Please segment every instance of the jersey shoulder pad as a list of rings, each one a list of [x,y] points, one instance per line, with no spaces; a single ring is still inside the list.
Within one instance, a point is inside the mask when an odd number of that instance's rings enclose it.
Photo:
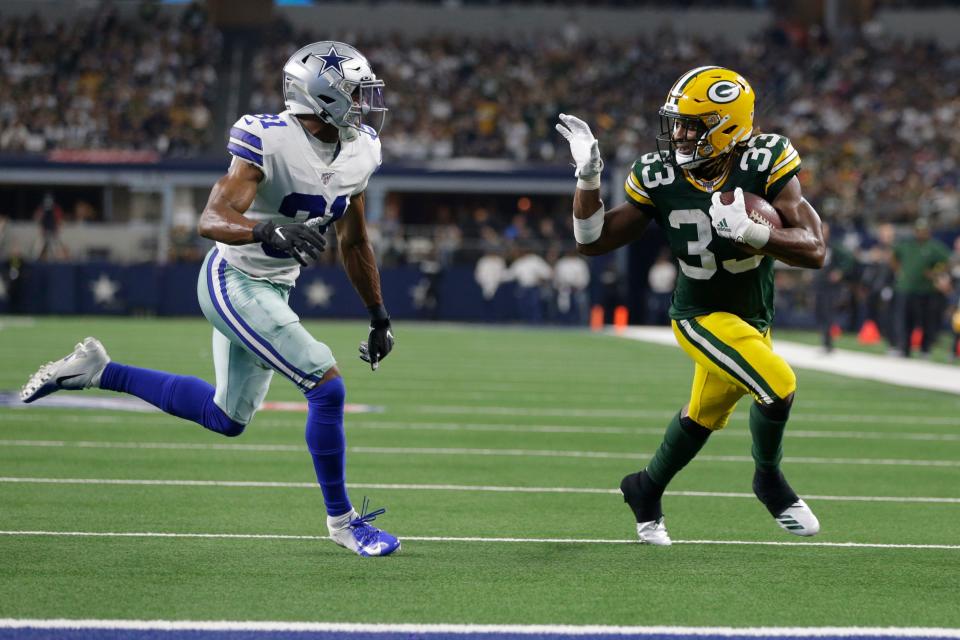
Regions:
[[[764,196],[771,201],[777,196],[789,180],[799,172],[801,164],[800,156],[787,137],[772,133],[767,133],[754,136],[749,140],[747,149],[740,158],[740,168],[745,171],[754,171],[762,178],[764,189]]]
[[[676,170],[663,152],[652,152],[641,156],[635,161],[623,186],[628,200],[639,207],[655,207],[652,196],[658,188],[672,184],[676,178]]]
[[[231,127],[227,147],[228,151],[233,155],[249,162],[262,169],[266,167],[264,157],[273,153],[281,144],[290,126],[283,114],[259,114],[253,115],[247,114],[238,119]]]

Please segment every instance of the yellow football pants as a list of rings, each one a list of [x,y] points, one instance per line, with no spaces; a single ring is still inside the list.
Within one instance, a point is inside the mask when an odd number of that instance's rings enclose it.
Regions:
[[[796,376],[787,362],[773,351],[770,330],[762,334],[738,316],[724,312],[716,312],[704,316],[672,322],[674,334],[681,347],[695,361],[695,370],[688,410],[688,416],[699,424],[712,430],[719,430],[725,426],[737,403],[742,396],[749,394],[760,404],[769,404],[785,398],[796,390]]]

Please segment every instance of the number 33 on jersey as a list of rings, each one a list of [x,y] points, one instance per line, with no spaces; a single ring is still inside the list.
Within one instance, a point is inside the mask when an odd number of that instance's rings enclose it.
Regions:
[[[671,318],[686,319],[714,311],[726,311],[738,315],[761,331],[766,329],[773,317],[773,259],[760,255],[751,256],[741,251],[732,243],[717,236],[714,232],[709,214],[711,194],[687,173],[677,168],[658,153],[648,153],[635,162],[624,186],[627,199],[654,219],[665,232],[671,249],[679,263],[680,271],[671,309]],[[799,172],[801,160],[788,138],[774,134],[763,134],[752,137],[744,151],[734,158],[726,176],[721,177],[715,191],[732,191],[737,187],[762,196],[772,202],[791,178]]]
[[[363,128],[355,138],[335,145],[322,143],[306,131],[295,116],[285,111],[275,115],[244,115],[232,126],[227,149],[230,154],[259,168],[264,174],[253,203],[244,215],[257,222],[270,220],[278,225],[318,218],[321,232],[345,214],[351,197],[364,191],[371,176],[381,164],[381,142],[372,129]],[[218,248],[228,263],[252,276],[292,286],[299,274],[299,265],[293,258],[258,244],[235,246],[218,243]]]

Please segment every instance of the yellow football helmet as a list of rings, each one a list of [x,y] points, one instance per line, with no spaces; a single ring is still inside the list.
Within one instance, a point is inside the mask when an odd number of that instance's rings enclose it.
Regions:
[[[659,113],[661,117],[661,133],[657,138],[658,150],[668,152],[668,156],[682,169],[692,169],[727,154],[739,143],[747,141],[752,136],[755,96],[749,83],[739,73],[717,66],[702,66],[684,73],[672,87]]]

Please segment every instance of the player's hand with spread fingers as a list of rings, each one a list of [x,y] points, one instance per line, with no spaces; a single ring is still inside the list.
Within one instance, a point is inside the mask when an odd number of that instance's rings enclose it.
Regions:
[[[709,213],[714,228],[720,237],[742,244],[747,244],[758,249],[766,245],[770,235],[770,228],[751,220],[747,213],[742,189],[738,186],[734,192],[734,201],[728,205],[722,204],[720,192],[716,192],[712,195]]]
[[[379,362],[383,359],[392,351],[395,341],[391,328],[390,318],[384,306],[380,304],[369,308],[371,316],[368,340],[360,343],[359,351],[361,360],[369,363],[373,372],[379,368]]]
[[[325,238],[313,228],[303,223],[296,223],[281,225],[277,225],[272,222],[260,222],[253,229],[253,237],[255,241],[265,243],[276,249],[287,253],[305,267],[312,260],[317,260],[321,252],[325,250],[326,242]]]
[[[603,168],[603,162],[600,155],[598,142],[586,122],[572,115],[559,114],[560,122],[554,128],[568,141],[576,167],[575,176],[581,180],[589,182],[595,180],[599,189],[599,178]]]

